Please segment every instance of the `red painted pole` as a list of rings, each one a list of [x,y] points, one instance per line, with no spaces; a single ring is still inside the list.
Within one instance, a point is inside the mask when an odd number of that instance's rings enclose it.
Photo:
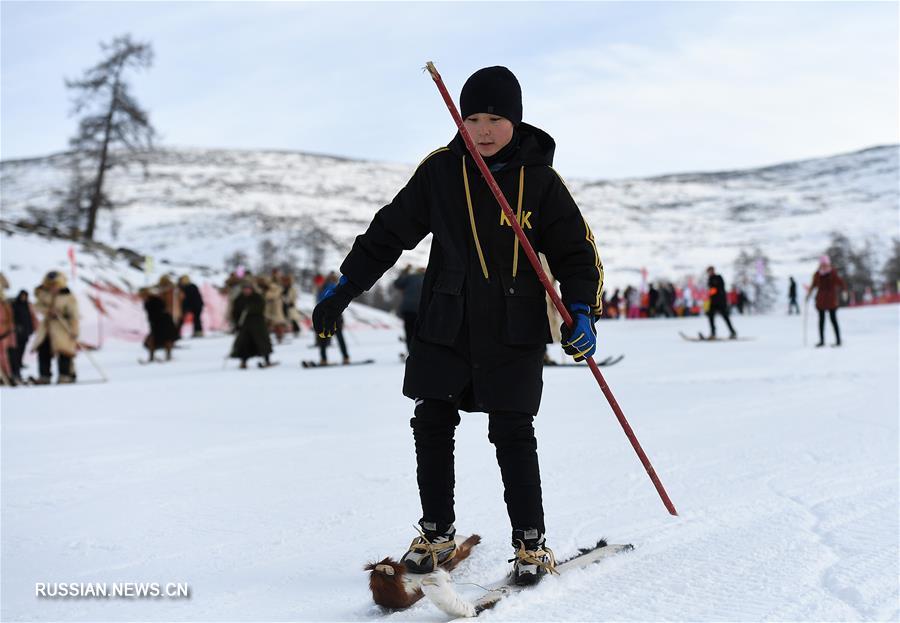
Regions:
[[[452,98],[446,88],[440,75],[432,62],[428,62],[426,66],[448,108],[473,159],[511,225],[529,261],[567,326],[571,326],[573,322],[572,318],[543,269],[537,256],[516,218],[515,214],[510,206],[480,154],[467,130]],[[653,467],[642,448],[621,409],[593,358],[587,357],[586,361],[625,433],[638,456],[669,513],[677,516],[677,512]]]

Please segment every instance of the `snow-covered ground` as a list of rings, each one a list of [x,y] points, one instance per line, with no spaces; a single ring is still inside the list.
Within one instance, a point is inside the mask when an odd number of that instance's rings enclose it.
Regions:
[[[442,615],[426,601],[403,613],[384,614],[371,604],[363,564],[386,555],[399,556],[413,537],[418,505],[409,419],[412,405],[401,393],[398,328],[357,330],[348,337],[354,358],[376,358],[375,365],[303,371],[297,361],[315,356],[309,333],[276,351],[277,368],[238,370],[234,361],[222,366],[231,341],[224,336],[190,340],[169,365],[138,366],[139,347],[114,340],[94,356],[111,378],[107,384],[2,390],[2,620],[389,620],[440,621]],[[792,620],[815,621],[898,620],[898,307],[841,310],[845,348],[803,347],[801,317],[736,317],[736,328],[753,342],[685,343],[676,332],[705,330],[705,319],[599,323],[601,354],[627,353],[626,360],[604,373],[681,514],[669,517],[590,374],[574,368],[546,370],[543,406],[537,422],[550,544],[561,559],[601,538],[635,544],[635,550],[593,568],[547,581],[482,616],[487,620],[581,621],[586,620]],[[486,584],[504,574],[511,551],[500,480],[483,414],[467,414],[457,434],[457,525],[461,534],[479,532],[485,540],[455,576],[458,582]],[[189,582],[191,599],[37,599],[36,582]],[[98,377],[83,355],[77,364],[81,380]],[[460,584],[459,591],[477,597],[480,588]]]

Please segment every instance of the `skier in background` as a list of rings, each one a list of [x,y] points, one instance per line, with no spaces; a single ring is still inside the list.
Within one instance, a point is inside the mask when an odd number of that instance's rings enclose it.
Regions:
[[[830,259],[827,255],[823,255],[820,260],[819,268],[814,274],[812,282],[808,289],[807,300],[812,296],[812,292],[816,289],[816,297],[815,302],[819,317],[819,333],[820,339],[817,348],[824,347],[825,313],[829,315],[835,336],[835,342],[833,346],[840,347],[842,343],[836,314],[839,303],[840,292],[846,288],[845,283],[831,263]]]
[[[797,284],[791,275],[789,278],[789,305],[788,314],[792,315],[793,313],[800,314],[800,310],[797,299]]]
[[[143,302],[148,321],[150,332],[142,343],[149,353],[149,361],[155,361],[155,352],[160,349],[164,351],[166,361],[171,361],[171,353],[178,332],[173,319],[166,309],[165,303],[158,293],[149,288],[141,288],[138,293]]]
[[[24,366],[24,357],[29,339],[38,326],[38,321],[26,290],[21,290],[11,304],[15,321],[16,349],[11,363],[14,379],[18,382],[22,381],[21,372]]]
[[[302,320],[301,314],[296,306],[296,302],[298,295],[294,282],[293,275],[285,273],[280,276],[280,282],[282,290],[282,299],[283,313],[286,320],[289,324],[292,332],[295,338],[299,336],[301,330],[300,323]]]
[[[184,294],[180,288],[174,283],[169,275],[162,275],[156,287],[158,294],[164,302],[166,307],[166,311],[170,314],[177,327],[182,327],[183,304]],[[175,338],[177,342],[181,337],[180,332],[178,332]]]
[[[610,319],[618,319],[620,310],[621,297],[619,288],[616,288],[609,300],[608,307],[604,308],[606,317]]]
[[[343,359],[342,363],[346,365],[350,363],[350,358],[343,333],[343,321],[342,317],[338,317],[333,330],[329,335],[323,335],[321,331],[315,331],[316,335],[316,341],[320,354],[320,360],[319,365],[328,365],[327,354],[327,349],[330,344],[332,335],[337,339]],[[339,280],[338,275],[332,271],[328,276],[323,278],[320,288],[317,293],[317,304],[332,293],[338,284]]]
[[[192,313],[193,321],[193,333],[192,337],[203,337],[202,314],[204,303],[203,298],[197,286],[192,283],[188,275],[183,275],[179,280],[178,284],[183,302],[182,308],[183,312],[177,327],[177,334],[180,335],[184,321],[188,312]]]
[[[257,277],[257,287],[265,300],[265,314],[268,330],[276,336],[277,343],[281,344],[287,329],[287,321],[284,315],[283,300],[283,288],[281,284],[279,271],[273,269],[271,279],[264,276]]]
[[[253,357],[259,357],[263,358],[262,368],[271,366],[270,357],[272,346],[265,316],[266,302],[261,294],[255,290],[253,280],[247,276],[240,284],[241,291],[235,300],[232,309],[232,324],[236,329],[236,336],[232,346],[231,357],[241,359],[240,369],[247,369],[247,360]]]
[[[37,384],[49,384],[51,380],[51,366],[54,355],[58,360],[58,384],[74,383],[76,379],[74,360],[78,349],[79,315],[77,300],[68,288],[65,275],[57,271],[49,271],[39,286],[35,289],[36,309],[43,317],[38,329],[34,348],[38,353],[40,377],[33,381]]]
[[[732,325],[729,316],[729,308],[724,279],[716,273],[713,266],[707,267],[708,282],[709,308],[707,312],[710,326],[710,339],[716,338],[715,315],[721,314],[730,332],[730,339],[735,339],[737,334]]]
[[[550,335],[542,286],[519,244],[510,225],[469,154],[460,135],[427,156],[395,199],[376,214],[367,231],[358,237],[341,267],[343,277],[321,295],[313,314],[314,330],[323,337],[333,333],[344,309],[397,261],[404,249],[413,249],[429,232],[434,236],[422,292],[418,328],[406,367],[403,393],[415,401],[413,428],[422,514],[419,524],[421,532],[401,559],[411,573],[428,573],[455,556],[454,498],[454,430],[460,421],[459,410],[488,413],[488,437],[496,447],[515,552],[512,579],[518,584],[532,584],[555,568],[555,559],[546,542],[540,474],[533,423],[541,398],[544,349]],[[543,131],[522,122],[522,98],[518,81],[506,67],[489,67],[472,74],[461,91],[460,106],[465,125],[511,206],[517,207],[520,224],[537,251],[545,253],[574,320],[573,329],[562,328],[563,348],[578,361],[595,353],[594,317],[599,315],[603,272],[591,231],[559,175],[551,167],[556,142]]]
[[[402,292],[402,296],[399,311],[404,323],[407,352],[410,350],[415,329],[424,278],[424,269],[413,270],[411,265],[407,265],[398,278],[394,281],[393,286]]]

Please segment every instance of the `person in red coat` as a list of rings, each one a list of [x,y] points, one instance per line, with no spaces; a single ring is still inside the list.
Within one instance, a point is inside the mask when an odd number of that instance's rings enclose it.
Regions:
[[[820,339],[817,348],[824,346],[825,313],[828,312],[835,335],[835,346],[841,346],[841,338],[836,313],[839,303],[839,293],[846,288],[845,283],[839,275],[836,269],[832,267],[830,259],[826,254],[821,257],[819,268],[814,274],[807,296],[807,301],[812,295],[812,291],[816,290],[815,304],[819,315],[819,331]]]

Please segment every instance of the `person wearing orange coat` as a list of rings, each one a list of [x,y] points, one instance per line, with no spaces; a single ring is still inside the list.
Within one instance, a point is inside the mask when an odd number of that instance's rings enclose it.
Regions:
[[[836,337],[833,346],[837,347],[841,346],[841,338],[836,313],[839,303],[839,293],[846,288],[846,284],[832,265],[830,259],[827,255],[823,255],[820,260],[819,268],[814,274],[807,296],[807,300],[811,297],[813,290],[816,290],[815,304],[819,315],[819,333],[820,339],[816,347],[824,347],[825,315],[827,311]]]

